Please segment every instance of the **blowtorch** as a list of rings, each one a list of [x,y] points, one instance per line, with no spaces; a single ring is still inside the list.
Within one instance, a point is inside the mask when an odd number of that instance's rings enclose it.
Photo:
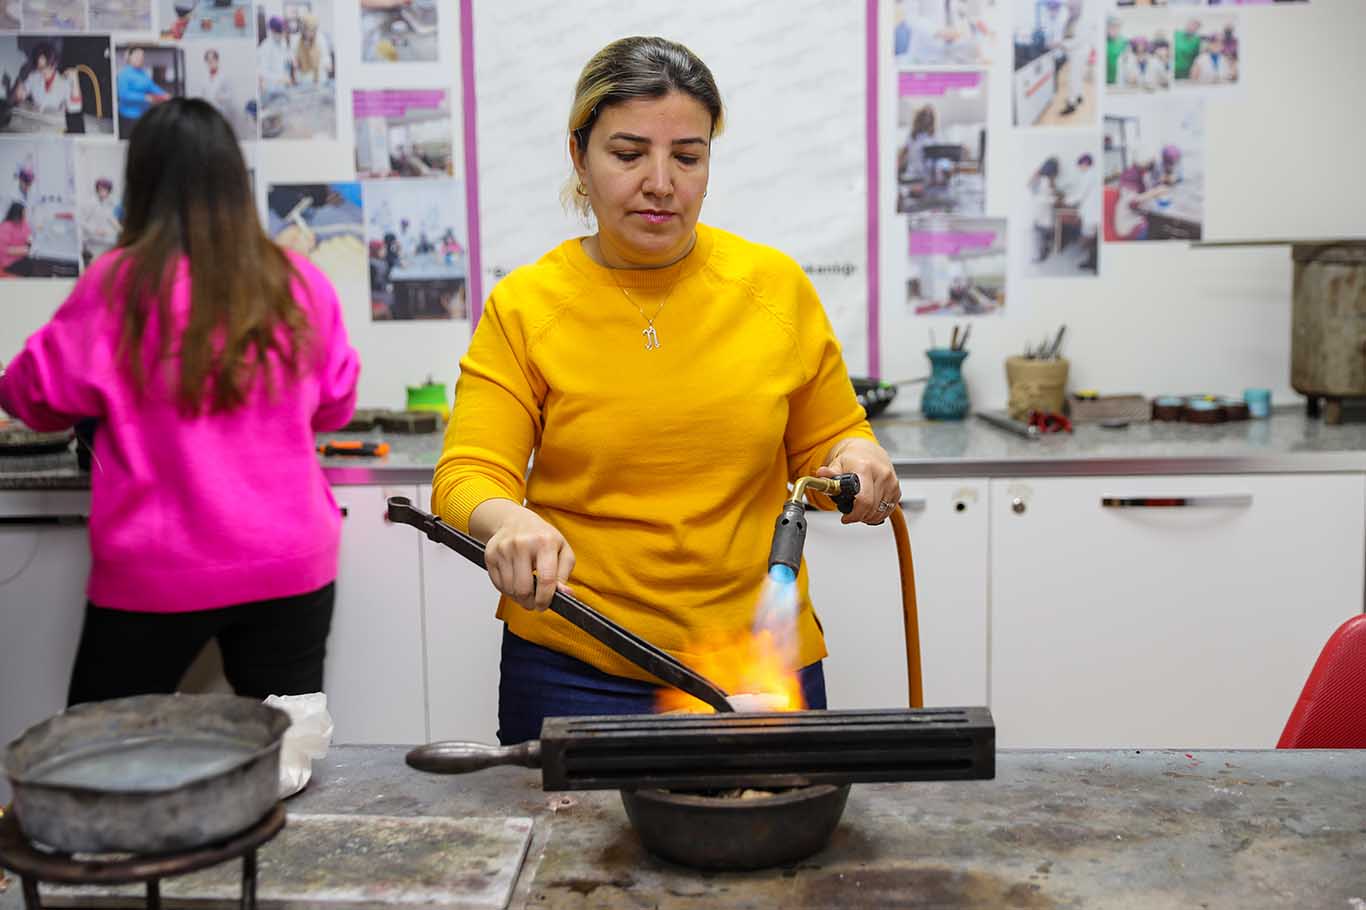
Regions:
[[[754,628],[756,633],[766,631],[770,633],[781,657],[790,669],[794,669],[797,656],[796,628],[797,602],[796,578],[800,567],[806,534],[805,505],[803,498],[807,491],[823,493],[831,497],[842,514],[849,514],[852,510],[855,497],[860,490],[860,482],[857,474],[847,473],[828,478],[803,476],[794,483],[793,490],[776,521],[768,563],[768,576],[756,610]]]

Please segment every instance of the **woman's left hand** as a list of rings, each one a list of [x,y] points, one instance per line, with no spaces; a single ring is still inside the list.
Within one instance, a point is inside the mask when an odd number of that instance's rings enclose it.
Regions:
[[[883,448],[873,441],[861,438],[850,438],[837,443],[831,452],[828,463],[817,470],[817,476],[830,477],[844,473],[856,473],[860,481],[860,491],[855,498],[853,510],[842,518],[842,524],[861,522],[877,525],[885,521],[891,510],[899,504],[901,495],[899,482],[889,455]]]

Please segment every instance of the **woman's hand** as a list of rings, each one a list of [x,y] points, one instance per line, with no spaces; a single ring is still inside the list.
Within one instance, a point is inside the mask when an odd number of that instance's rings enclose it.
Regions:
[[[864,522],[873,525],[881,524],[899,503],[901,497],[900,486],[889,455],[884,449],[873,441],[861,438],[849,438],[841,441],[832,448],[826,465],[817,470],[817,476],[830,477],[843,473],[856,473],[860,481],[860,492],[856,497],[852,511],[842,517],[842,523]]]
[[[485,559],[490,579],[499,591],[525,608],[536,611],[547,610],[556,588],[572,594],[567,582],[575,563],[573,551],[561,533],[534,512],[510,500],[494,499],[480,504],[471,515],[471,533],[486,541]]]

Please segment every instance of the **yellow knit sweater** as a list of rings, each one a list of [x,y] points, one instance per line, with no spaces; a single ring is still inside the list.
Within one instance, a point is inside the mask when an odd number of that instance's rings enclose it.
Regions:
[[[564,534],[578,559],[570,583],[581,600],[686,662],[717,635],[733,635],[752,623],[773,531],[790,480],[815,472],[839,439],[874,437],[852,389],[837,341],[812,285],[790,257],[699,223],[695,249],[676,266],[659,270],[610,270],[594,263],[575,238],[507,276],[493,290],[461,367],[454,409],[434,479],[432,511],[464,531],[476,505],[495,497],[525,504]],[[551,612],[533,613],[504,598],[497,612],[513,633],[623,677],[651,678]],[[805,566],[799,574],[801,665],[824,658],[824,642],[809,601]],[[647,351],[638,307],[653,318],[661,347]]]

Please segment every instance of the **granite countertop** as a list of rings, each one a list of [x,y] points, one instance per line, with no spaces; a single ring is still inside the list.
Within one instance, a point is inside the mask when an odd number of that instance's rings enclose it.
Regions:
[[[1075,432],[1027,440],[974,417],[960,422],[929,422],[910,412],[891,411],[874,421],[874,429],[903,477],[985,477],[1358,472],[1366,472],[1366,422],[1331,426],[1307,417],[1297,408],[1279,410],[1269,419],[1206,426],[1178,423],[1135,423],[1123,429],[1106,429],[1094,424],[1078,426]],[[385,439],[392,449],[384,458],[333,457],[320,459],[327,477],[333,484],[428,484],[441,450],[443,434],[387,435],[377,432],[322,434],[320,439]],[[78,470],[73,452],[59,455],[0,457],[0,489],[85,489],[90,478]]]
[[[855,785],[835,835],[823,850],[792,866],[742,873],[703,873],[655,859],[641,847],[615,791],[543,792],[538,771],[502,767],[464,776],[432,776],[406,768],[400,746],[340,746],[316,763],[308,789],[286,802],[291,817],[319,814],[532,819],[531,843],[508,905],[513,910],[568,910],[572,908],[699,910],[932,907],[1133,908],[1255,907],[1260,908],[1355,907],[1366,895],[1366,751],[1122,752],[1000,751],[992,781]],[[18,910],[22,903],[17,882],[0,894],[0,910]]]

